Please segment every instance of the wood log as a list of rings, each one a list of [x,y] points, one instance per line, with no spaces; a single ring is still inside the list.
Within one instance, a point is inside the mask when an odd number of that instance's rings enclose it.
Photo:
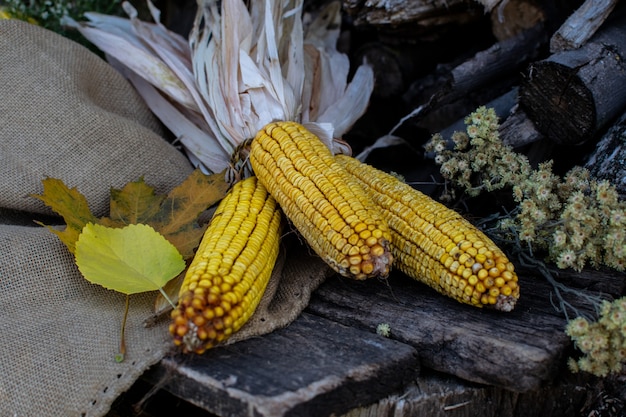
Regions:
[[[528,117],[524,111],[516,104],[516,105],[512,107],[508,116],[504,118],[500,126],[499,132],[502,142],[514,148],[517,148],[542,140],[544,137],[537,129],[533,122]]]
[[[585,167],[590,170],[591,174],[598,179],[605,179],[611,182],[616,187],[622,198],[626,199],[626,113],[624,113],[615,125],[610,128],[602,137],[586,162]]]
[[[476,4],[462,0],[381,0],[377,1],[343,0],[343,9],[353,20],[354,25],[395,26],[410,24],[414,26],[416,31],[421,31],[449,24],[463,24],[481,18],[483,14],[482,8]]]
[[[598,29],[604,22],[617,4],[619,0],[586,0],[584,4],[577,9],[562,25],[553,35],[550,42],[550,51],[553,53],[578,48],[586,42]]]
[[[537,127],[545,136],[559,144],[579,144],[596,137],[598,133],[620,114],[626,106],[626,66],[622,57],[626,56],[626,7],[620,14],[609,20],[605,26],[580,49],[561,52],[552,55],[548,58],[530,65],[525,80],[520,87],[520,105]]]
[[[548,38],[540,25],[513,37],[497,43],[444,73],[431,75],[414,82],[403,97],[408,106],[414,108],[425,106],[418,116],[412,122],[433,132],[440,131],[471,112],[477,107],[507,92],[518,82],[519,71],[538,56],[541,46],[547,44]]]
[[[542,1],[528,0],[509,0],[496,2],[489,0],[480,0],[485,6],[490,15],[493,35],[500,41],[516,35],[541,23],[548,33],[553,33],[574,10],[578,2],[577,0],[546,0]]]
[[[492,4],[488,6],[490,13],[493,34],[500,41],[518,35],[525,30],[529,29],[546,20],[547,16],[543,7],[545,2],[539,3],[526,0],[511,0],[500,3],[495,9]]]

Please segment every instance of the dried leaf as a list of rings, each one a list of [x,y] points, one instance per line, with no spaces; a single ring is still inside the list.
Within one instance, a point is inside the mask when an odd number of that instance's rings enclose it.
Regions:
[[[49,178],[43,181],[44,191],[42,195],[32,195],[42,201],[63,217],[67,225],[63,231],[48,227],[69,249],[71,253],[75,253],[75,244],[85,225],[91,223],[120,228],[130,224],[147,224],[153,227],[174,245],[185,259],[192,257],[205,229],[198,222],[199,216],[208,208],[223,198],[228,189],[224,174],[205,175],[199,169],[194,171],[178,186],[167,195],[156,195],[152,187],[148,186],[142,179],[129,183],[120,190],[111,189],[110,216],[97,219],[90,211],[85,197],[76,189],[69,189],[61,180]]]
[[[175,101],[185,106],[192,108],[196,107],[195,102],[184,84],[165,62],[155,55],[147,46],[143,44],[133,31],[129,20],[95,13],[84,13],[91,22],[76,22],[68,18],[65,22],[77,30],[86,38],[104,52],[112,56],[156,87],[165,93]]]
[[[204,231],[197,223],[198,216],[209,207],[223,198],[230,186],[225,180],[224,173],[208,175],[203,174],[200,170],[195,170],[182,184],[172,190],[161,204],[158,212],[146,222],[151,225],[168,240],[175,245],[185,258],[191,257]]]
[[[114,222],[124,225],[143,223],[148,223],[151,218],[159,211],[160,205],[166,196],[155,195],[154,189],[146,184],[142,177],[140,180],[126,184],[122,189],[111,189],[110,208],[110,219]]]
[[[345,153],[349,148],[340,138],[366,110],[373,87],[373,73],[370,68],[359,67],[352,82],[348,85],[349,63],[348,57],[336,49],[341,23],[341,2],[332,2],[313,19],[302,19],[303,0],[265,0],[248,2],[240,0],[199,0],[197,11],[187,44],[159,23],[159,12],[150,1],[148,6],[156,23],[139,22],[136,11],[129,5],[124,6],[131,19],[125,23],[94,14],[86,14],[91,23],[74,24],[106,52],[111,63],[130,79],[155,114],[178,136],[192,162],[207,171],[218,172],[227,167],[233,151],[245,140],[253,137],[267,123],[277,120],[291,120],[306,123],[330,123],[334,132],[331,149]],[[158,91],[138,79],[148,80]],[[310,21],[305,33],[303,20]],[[130,47],[136,49],[138,55],[128,52]],[[97,33],[91,30],[107,31],[111,34]]]
[[[207,127],[202,129],[190,119],[191,115],[184,113],[167,100],[151,85],[147,81],[111,61],[114,67],[127,76],[152,111],[178,138],[189,154],[194,156],[212,172],[221,172],[228,166],[229,154],[220,145],[216,138],[210,134],[212,130]]]
[[[47,178],[42,181],[44,191],[41,195],[30,195],[40,200],[63,218],[66,224],[65,230],[59,230],[46,225],[49,230],[56,234],[59,238],[68,248],[72,254],[75,250],[75,243],[84,226],[88,223],[96,223],[97,219],[90,211],[86,198],[75,188],[68,188],[61,180],[53,178]]]

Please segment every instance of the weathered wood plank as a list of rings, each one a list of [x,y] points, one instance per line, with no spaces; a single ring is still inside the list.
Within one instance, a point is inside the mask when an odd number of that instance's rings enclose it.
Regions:
[[[308,311],[351,326],[375,331],[377,324],[389,323],[392,338],[416,347],[424,366],[471,381],[497,386],[520,392],[536,389],[554,378],[564,363],[563,354],[572,344],[563,331],[566,322],[563,316],[555,311],[551,303],[551,287],[540,278],[521,275],[520,280],[522,295],[514,311],[510,313],[502,313],[466,306],[440,295],[424,285],[415,282],[397,272],[386,282],[374,281],[354,282],[334,277],[326,281],[313,296]],[[581,311],[589,313],[588,307],[578,303]],[[571,300],[576,306],[577,300]]]
[[[419,363],[415,349],[405,344],[305,313],[287,327],[265,336],[210,350],[201,356],[172,357],[165,359],[154,369],[147,374],[147,379],[189,402],[220,416],[310,416],[315,417],[346,412],[353,408],[371,403],[400,390],[419,373]]]

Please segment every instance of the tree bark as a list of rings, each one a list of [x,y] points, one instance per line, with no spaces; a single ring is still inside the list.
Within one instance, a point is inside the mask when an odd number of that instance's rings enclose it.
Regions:
[[[392,26],[407,24],[414,24],[418,30],[432,28],[452,23],[465,23],[481,17],[483,11],[481,7],[464,0],[383,0],[377,1],[343,0],[343,8],[348,15],[352,16],[355,25]]]

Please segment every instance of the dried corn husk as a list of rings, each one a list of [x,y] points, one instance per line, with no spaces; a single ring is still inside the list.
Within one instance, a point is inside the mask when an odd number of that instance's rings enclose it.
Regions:
[[[373,71],[365,64],[358,68],[352,80],[348,83],[349,62],[347,57],[336,49],[340,23],[340,3],[332,3],[316,17],[308,16],[309,24],[303,25],[302,0],[264,0],[250,2],[249,9],[242,0],[199,0],[196,18],[188,40],[164,27],[159,20],[159,10],[148,0],[154,23],[140,21],[135,10],[128,2],[123,5],[130,19],[86,12],[87,22],[67,21],[106,54],[108,60],[131,81],[155,114],[177,137],[193,163],[209,172],[218,172],[232,165],[231,158],[238,146],[247,139],[252,138],[261,127],[274,120],[293,120],[304,124],[323,139],[335,153],[350,153],[350,148],[340,138],[366,110],[373,87]]]

